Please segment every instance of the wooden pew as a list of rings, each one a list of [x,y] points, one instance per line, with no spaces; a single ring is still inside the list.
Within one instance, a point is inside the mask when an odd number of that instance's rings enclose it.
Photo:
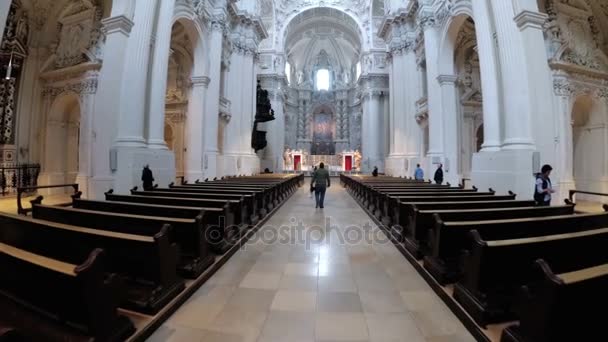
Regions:
[[[215,257],[210,251],[210,244],[207,240],[214,235],[209,224],[205,224],[207,214],[204,210],[200,210],[195,218],[179,218],[155,216],[148,216],[75,208],[41,205],[42,198],[41,196],[32,202],[32,217],[37,219],[78,226],[122,233],[154,237],[165,224],[171,224],[174,233],[170,237],[171,242],[176,242],[179,246],[180,256],[177,268],[179,274],[184,277],[196,278],[215,261]]]
[[[192,198],[160,197],[146,196],[122,195],[114,194],[110,191],[105,194],[106,201],[139,204],[148,204],[162,206],[193,207],[204,209],[211,216],[209,220],[219,227],[218,230],[221,235],[212,241],[212,249],[216,252],[222,254],[229,248],[229,244],[221,244],[220,241],[229,241],[235,233],[234,226],[242,233],[248,227],[246,215],[246,211],[242,209],[243,202],[230,200],[226,201],[220,200],[212,200]],[[215,208],[220,210],[211,210]]]
[[[400,203],[399,217],[400,221],[391,226],[391,231],[410,253],[419,259],[428,251],[427,244],[429,231],[435,224],[435,219],[433,216],[435,212],[463,211],[476,210],[512,208],[534,207],[536,203],[532,200],[505,200],[501,201],[471,202],[466,201],[460,202],[440,202],[418,203]]]
[[[212,199],[220,201],[241,201],[242,203],[240,210],[245,220],[244,223],[248,226],[256,225],[260,218],[258,204],[259,202],[255,200],[253,196],[237,194],[238,195],[233,197],[227,196],[221,196],[213,197],[206,193],[175,191],[141,191],[131,190],[131,195],[136,196],[159,197],[184,198],[195,199],[206,199],[204,200]]]
[[[124,279],[127,286],[128,297],[121,306],[128,309],[151,314],[155,313],[184,289],[184,281],[176,275],[178,255],[178,246],[169,242],[169,236],[173,233],[169,225],[164,226],[157,235],[153,237],[104,231],[99,230],[44,221],[26,217],[0,213],[0,242],[51,258],[74,264],[80,264],[87,258],[89,251],[99,247],[107,252],[107,271],[118,274]]]
[[[395,198],[411,196],[422,197],[441,197],[450,196],[467,197],[471,196],[475,197],[484,196],[495,196],[495,191],[481,192],[466,190],[449,188],[435,191],[417,190],[413,190],[406,192],[397,192],[377,193],[373,196],[372,201],[368,207],[369,210],[379,219],[384,219],[383,223],[390,226],[391,213],[394,209],[393,208],[397,203],[391,199]]]
[[[598,228],[608,224],[608,214],[574,215],[574,206],[564,206],[513,208],[434,213],[434,223],[428,233],[425,250],[427,255],[424,259],[424,266],[441,284],[452,283],[459,279],[463,271],[459,262],[462,250],[469,249],[471,244],[469,233],[474,228],[485,237],[490,236],[494,239],[509,239],[519,237],[531,237],[576,231],[577,227],[587,227]]]
[[[177,189],[184,190],[188,189],[205,190],[225,189],[228,190],[241,190],[258,192],[262,192],[264,197],[265,206],[264,208],[270,211],[282,201],[286,199],[288,195],[293,192],[293,188],[287,186],[289,184],[262,184],[240,183],[222,183],[218,184],[214,183],[202,183],[198,184],[194,183],[195,184],[185,184],[179,185],[169,184],[169,189]]]
[[[519,288],[536,279],[533,264],[539,257],[549,262],[555,273],[566,273],[608,262],[608,253],[604,253],[608,242],[608,228],[585,230],[589,227],[574,227],[577,232],[562,234],[501,240],[484,239],[476,230],[470,231],[473,241],[472,250],[464,256],[465,271],[463,279],[455,285],[454,297],[480,326],[484,327],[488,324],[513,320],[517,318],[512,306]]]
[[[254,190],[233,190],[219,189],[177,188],[156,188],[152,191],[137,191],[137,187],[131,190],[131,194],[138,195],[167,196],[169,192],[172,196],[179,196],[195,198],[204,198],[226,200],[244,200],[245,206],[249,215],[248,219],[250,224],[255,225],[261,219],[266,216],[273,206],[272,201],[267,193],[252,191]],[[190,196],[192,194],[196,196]],[[268,204],[271,204],[269,208]]]
[[[106,276],[105,257],[103,249],[96,249],[85,255],[80,264],[72,264],[33,253],[5,243],[0,243],[0,272],[2,276],[0,283],[0,301],[5,305],[0,305],[0,320],[8,323],[19,330],[19,337],[26,341],[48,341],[54,335],[65,340],[73,335],[85,335],[96,341],[122,341],[135,331],[130,319],[117,314],[117,307],[125,290],[118,278],[114,275]],[[29,325],[38,318],[44,320],[55,329],[50,335],[40,333],[37,325]],[[0,334],[6,341],[11,336],[6,332]]]
[[[608,287],[608,263],[559,274],[555,273],[544,260],[540,259],[535,262],[535,276],[539,279],[523,287],[514,310],[519,320],[519,324],[505,328],[502,334],[501,342],[517,342],[534,341],[541,342],[564,341],[585,341],[606,340],[608,336],[606,330],[604,313],[608,304],[608,296],[604,293]]]
[[[439,197],[425,196],[389,197],[389,211],[382,218],[384,224],[388,226],[397,225],[401,227],[405,227],[409,224],[408,209],[409,209],[408,204],[438,203],[457,202],[475,202],[480,203],[481,207],[479,208],[484,208],[482,204],[488,202],[507,201],[511,201],[515,200],[516,195],[512,193],[508,195],[492,195],[470,196],[443,196]]]

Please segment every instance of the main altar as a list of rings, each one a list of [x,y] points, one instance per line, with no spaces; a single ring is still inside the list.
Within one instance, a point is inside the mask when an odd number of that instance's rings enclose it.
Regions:
[[[283,171],[311,171],[322,162],[329,171],[344,172],[358,172],[361,168],[361,154],[358,150],[350,151],[343,151],[337,154],[331,155],[326,155],[310,154],[300,149],[298,150],[292,150],[287,148],[283,154],[284,164]]]

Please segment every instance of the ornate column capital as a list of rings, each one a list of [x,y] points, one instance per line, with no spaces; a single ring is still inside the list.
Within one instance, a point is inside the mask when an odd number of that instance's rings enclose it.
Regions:
[[[526,10],[521,11],[518,15],[513,18],[521,32],[522,31],[528,28],[543,30],[543,27],[549,18],[547,14]]]
[[[127,17],[123,15],[118,16],[106,18],[101,20],[102,26],[102,32],[106,35],[112,34],[117,32],[122,34],[128,37],[134,24],[132,20]]]
[[[201,86],[207,89],[210,83],[210,78],[206,76],[195,76],[191,78],[191,85],[194,86]]]
[[[455,85],[456,81],[458,80],[458,76],[454,75],[439,75],[437,78],[438,82],[443,86],[444,85],[448,85],[450,84]]]
[[[227,17],[225,13],[224,12],[220,12],[218,13],[214,13],[210,18],[209,22],[211,30],[212,31],[216,31],[223,32],[226,30],[227,24]]]
[[[554,79],[553,81],[553,85],[554,93],[558,96],[570,97],[574,93],[574,89],[570,82],[566,79],[560,78],[558,79]]]

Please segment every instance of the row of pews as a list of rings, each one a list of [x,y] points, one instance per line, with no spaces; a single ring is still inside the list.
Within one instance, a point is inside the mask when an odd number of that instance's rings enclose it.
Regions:
[[[208,278],[210,268],[241,244],[274,209],[281,205],[303,182],[303,175],[258,175],[179,185],[172,184],[167,188],[156,187],[151,191],[139,191],[135,188],[127,195],[116,194],[111,190],[106,193],[103,201],[83,199],[80,193],[73,195],[70,205],[45,205],[41,196],[32,201],[31,217],[0,213],[0,341],[125,341],[137,331],[129,314],[139,317],[153,316],[177,302],[176,297],[184,295],[187,284]]]
[[[503,330],[500,338],[502,342],[529,342],[607,340],[608,334],[601,324],[604,320],[603,311],[608,304],[608,296],[605,291],[608,286],[608,213],[575,213],[574,204],[566,200],[565,206],[537,207],[532,200],[516,200],[516,194],[498,195],[491,189],[485,192],[460,186],[440,185],[400,178],[355,176],[341,175],[341,182],[370,215],[374,216],[396,244],[414,260],[420,260],[428,277],[440,285],[454,289],[452,299],[481,329],[490,324],[516,322]]]

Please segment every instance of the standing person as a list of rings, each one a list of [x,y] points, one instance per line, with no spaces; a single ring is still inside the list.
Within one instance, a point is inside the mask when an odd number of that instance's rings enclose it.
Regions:
[[[434,175],[434,180],[436,183],[437,184],[442,184],[443,182],[443,175],[442,164],[439,164],[439,165]]]
[[[315,190],[313,183],[313,182],[311,182],[310,191],[309,197],[312,198],[314,190]],[[314,182],[314,178],[314,177],[317,170],[317,166],[315,166],[312,173],[312,178]]]
[[[374,168],[372,172],[373,177],[377,177],[378,175],[378,170],[377,166],[374,166]]]
[[[415,180],[423,181],[424,179],[424,174],[423,170],[420,165],[421,164],[417,164],[417,167],[416,167],[414,176]]]
[[[553,167],[547,164],[541,168],[541,173],[537,175],[535,186],[534,199],[537,205],[542,206],[549,206],[551,201],[551,194],[555,192],[552,188],[552,184],[549,177]]]
[[[316,208],[324,209],[324,201],[326,190],[330,185],[330,178],[329,173],[324,167],[324,163],[320,163],[319,168],[313,175],[311,186],[314,184],[316,203]]]
[[[149,165],[145,165],[143,169],[142,174],[141,181],[142,179],[144,191],[149,191],[153,189],[153,184],[154,180],[152,171],[149,167]]]

